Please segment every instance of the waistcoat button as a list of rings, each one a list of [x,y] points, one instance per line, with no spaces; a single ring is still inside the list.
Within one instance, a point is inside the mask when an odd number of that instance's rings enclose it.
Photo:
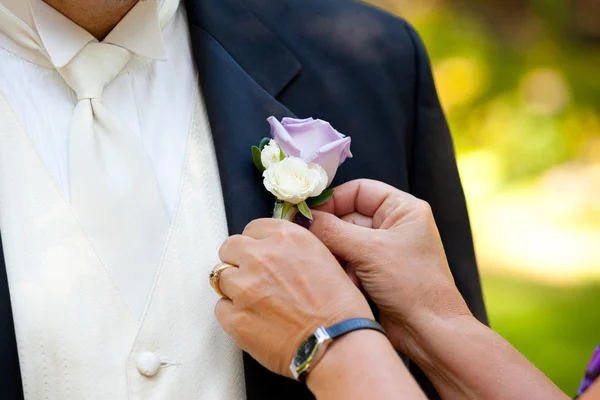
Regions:
[[[156,375],[159,371],[161,366],[161,361],[158,356],[151,352],[142,352],[138,359],[137,368],[139,372],[143,375],[147,377],[151,377]]]

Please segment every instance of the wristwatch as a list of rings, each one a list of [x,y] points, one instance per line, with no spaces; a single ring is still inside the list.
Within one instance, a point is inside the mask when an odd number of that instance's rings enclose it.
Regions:
[[[365,318],[357,318],[347,320],[326,328],[321,326],[300,345],[290,364],[290,371],[295,379],[302,382],[306,380],[307,375],[322,358],[328,346],[333,340],[353,331],[364,329],[375,330],[380,332],[386,334],[384,330],[380,324],[373,320]]]

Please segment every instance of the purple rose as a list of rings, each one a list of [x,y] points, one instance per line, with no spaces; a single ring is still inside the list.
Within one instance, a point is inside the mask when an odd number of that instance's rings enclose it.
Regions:
[[[327,173],[329,186],[334,178],[338,168],[346,159],[352,157],[350,150],[351,138],[344,135],[335,130],[328,122],[314,118],[303,119],[283,118],[280,123],[275,117],[269,117],[268,121],[271,126],[271,135],[286,155],[300,158],[308,164],[312,163],[320,165]]]

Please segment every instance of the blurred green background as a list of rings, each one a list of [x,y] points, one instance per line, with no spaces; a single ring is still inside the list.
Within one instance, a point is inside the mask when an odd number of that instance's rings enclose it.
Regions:
[[[493,328],[504,336],[566,392],[574,396],[594,347],[600,342],[600,0],[370,0],[374,4],[408,19],[419,31],[430,53],[440,97],[451,125],[470,211],[486,301]]]

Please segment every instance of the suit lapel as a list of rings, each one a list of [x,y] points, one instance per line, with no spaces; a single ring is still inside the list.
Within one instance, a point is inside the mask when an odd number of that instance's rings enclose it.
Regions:
[[[224,67],[231,64],[232,69],[240,69],[241,75],[228,75],[235,71],[229,70],[224,74],[218,74],[222,81],[217,81],[217,90],[221,91],[221,86],[234,79],[241,79],[235,83],[242,84],[242,75],[249,75],[253,81],[253,85],[261,88],[275,98],[301,71],[301,66],[296,58],[256,17],[243,3],[243,0],[186,0],[186,4],[188,19],[191,29],[198,28],[203,30],[216,41],[215,45],[225,51],[225,54],[205,53],[217,49],[210,45],[204,47],[205,41],[200,48],[197,38],[192,33],[192,41],[199,66],[206,73],[212,73],[216,76],[216,71],[212,71],[211,66]],[[218,60],[203,58],[209,56],[218,57]],[[242,86],[234,92],[242,91]],[[239,68],[232,68],[234,63]],[[206,83],[204,78],[201,83]]]
[[[273,199],[263,187],[260,175],[253,166],[250,147],[259,143],[262,138],[269,135],[270,129],[266,120],[271,114],[279,118],[294,115],[273,97],[300,71],[300,64],[237,0],[227,0],[209,1],[188,2],[192,43],[213,136],[219,167],[230,234],[241,233],[247,223],[254,219],[269,216],[273,206]],[[245,35],[232,27],[247,26],[251,34]],[[247,37],[257,35],[265,40],[245,42]],[[237,32],[240,42],[235,41],[232,32]],[[204,16],[199,20],[194,20],[194,15]],[[226,48],[220,43],[228,43],[231,48]]]
[[[251,220],[270,216],[273,206],[273,197],[263,188],[262,179],[253,165],[250,148],[270,133],[266,119],[273,114],[278,118],[295,116],[287,108],[276,100],[276,96],[285,88],[300,71],[301,66],[292,54],[237,0],[199,0],[186,2],[193,49],[211,127],[218,163],[230,235],[240,233]],[[248,400],[256,400],[270,398],[307,399],[314,398],[305,387],[289,379],[280,377],[266,370],[245,353],[244,364],[247,396]]]
[[[266,119],[270,114],[279,117],[293,115],[252,79],[234,60],[218,42],[203,30],[192,26],[191,28],[194,51],[197,62],[202,90],[206,105],[217,157],[229,229],[231,234],[241,233],[247,223],[254,219],[269,216],[273,206],[273,199],[263,186],[260,175],[253,165],[250,146],[258,144],[263,137],[269,136],[270,129]]]

